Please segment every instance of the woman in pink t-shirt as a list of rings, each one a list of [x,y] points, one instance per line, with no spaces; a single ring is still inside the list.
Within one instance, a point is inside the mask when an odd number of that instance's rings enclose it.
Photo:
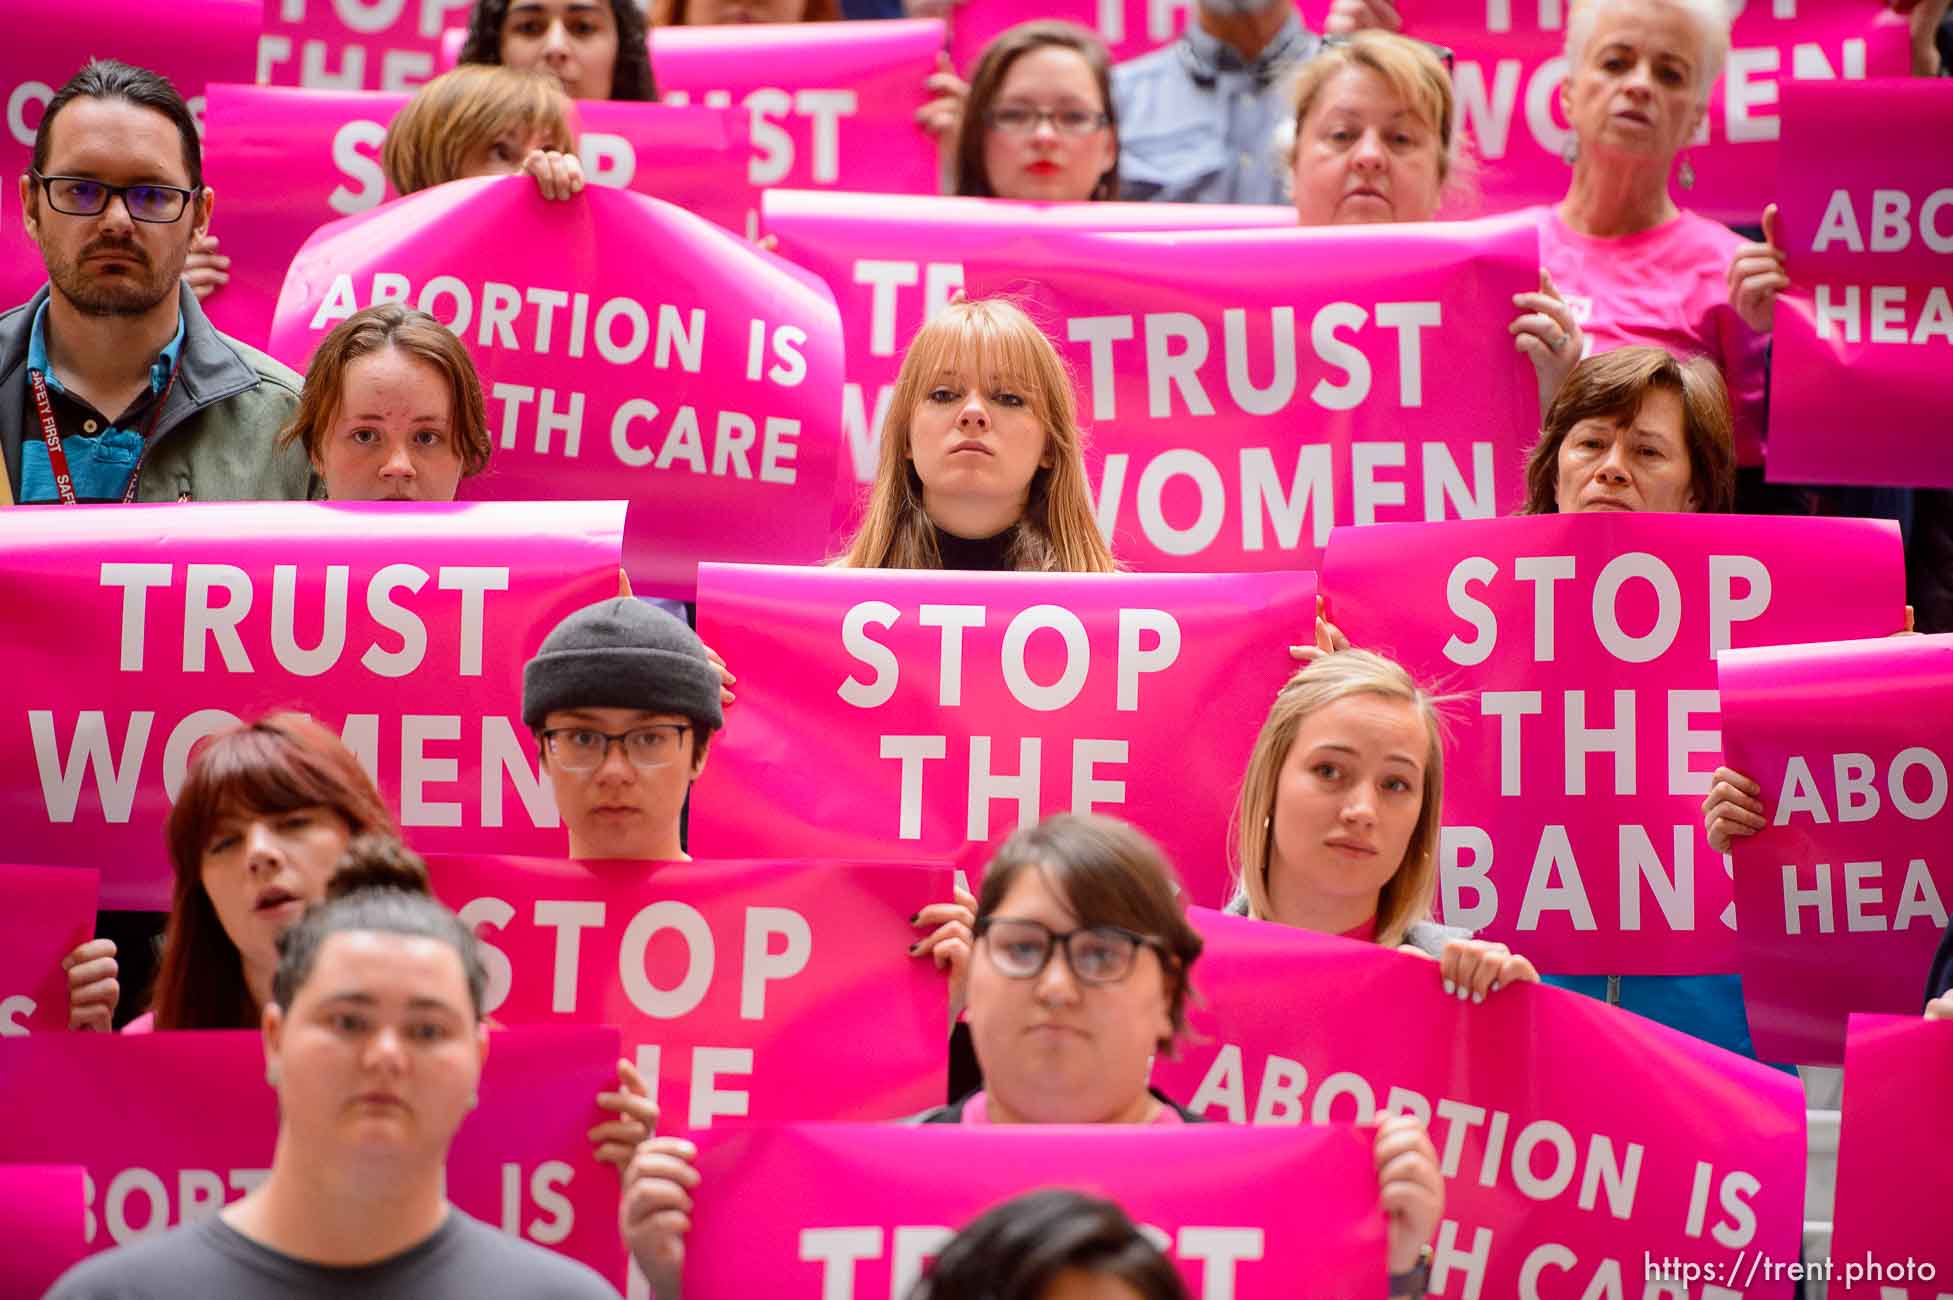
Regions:
[[[1729,48],[1729,19],[1719,0],[1598,0],[1572,10],[1565,49],[1569,71],[1560,89],[1560,106],[1573,131],[1564,152],[1574,171],[1567,195],[1557,206],[1539,208],[1542,261],[1578,315],[1593,352],[1636,343],[1659,346],[1681,357],[1705,355],[1720,368],[1729,391],[1739,465],[1762,465],[1765,339],[1729,304],[1728,269],[1742,241],[1732,230],[1680,208],[1671,195],[1671,175],[1684,191],[1693,184],[1693,167],[1682,154],[1698,132]]]

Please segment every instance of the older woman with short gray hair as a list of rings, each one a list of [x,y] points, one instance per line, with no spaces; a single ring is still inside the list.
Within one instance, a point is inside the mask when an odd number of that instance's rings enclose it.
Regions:
[[[1636,343],[1662,347],[1680,357],[1706,356],[1720,368],[1730,393],[1739,464],[1762,465],[1765,338],[1730,305],[1726,272],[1742,240],[1725,226],[1685,210],[1674,196],[1693,187],[1696,167],[1686,151],[1705,119],[1710,92],[1729,52],[1731,14],[1722,0],[1584,0],[1569,15],[1561,108],[1571,128],[1562,153],[1573,170],[1567,195],[1559,204],[1538,209],[1543,261],[1560,290],[1575,306],[1594,352]]]

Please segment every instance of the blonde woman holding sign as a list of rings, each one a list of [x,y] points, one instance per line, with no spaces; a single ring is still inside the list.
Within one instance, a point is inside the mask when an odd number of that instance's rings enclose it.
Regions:
[[[1467,932],[1429,920],[1435,893],[1443,774],[1442,738],[1434,701],[1399,664],[1365,650],[1345,649],[1319,657],[1295,674],[1278,694],[1253,748],[1234,812],[1233,856],[1238,885],[1230,912],[1436,957],[1446,992],[1477,1003],[1503,986],[1540,978],[1530,962],[1499,943],[1476,940]]]

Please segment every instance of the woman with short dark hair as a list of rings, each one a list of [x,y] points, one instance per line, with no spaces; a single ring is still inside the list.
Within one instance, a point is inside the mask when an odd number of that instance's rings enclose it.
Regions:
[[[454,500],[460,480],[483,471],[492,451],[481,385],[470,355],[455,334],[429,314],[399,303],[381,303],[356,312],[329,332],[310,361],[294,420],[280,435],[280,443],[301,445],[332,500]]]
[[[1681,361],[1660,347],[1630,346],[1586,358],[1574,367],[1543,418],[1541,436],[1527,462],[1528,499],[1520,514],[1568,513],[1609,509],[1713,513],[1730,513],[1735,502],[1735,461],[1730,410],[1721,373],[1704,357]]]

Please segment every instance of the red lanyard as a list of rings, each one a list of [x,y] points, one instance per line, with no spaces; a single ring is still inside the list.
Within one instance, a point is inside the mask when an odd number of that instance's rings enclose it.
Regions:
[[[28,373],[52,474],[61,503],[67,505],[77,504],[78,499],[42,371],[30,369]],[[142,446],[122,498],[123,504],[132,503],[136,497],[140,472],[150,446],[150,439],[163,406],[172,388],[177,368],[173,362],[163,388],[157,398],[141,431]]]

